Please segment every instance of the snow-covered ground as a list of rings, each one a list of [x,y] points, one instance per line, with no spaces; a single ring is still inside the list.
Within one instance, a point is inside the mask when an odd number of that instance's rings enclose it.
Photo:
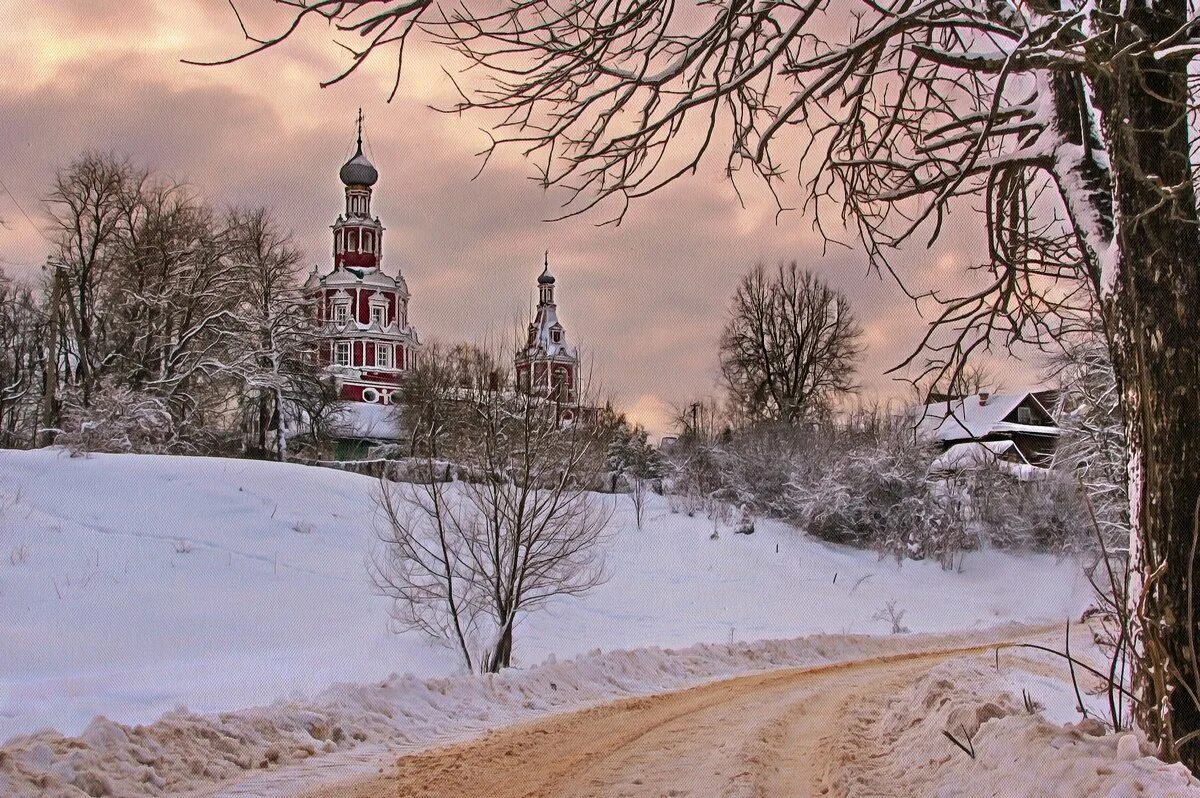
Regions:
[[[862,735],[847,735],[842,744],[859,751],[837,759],[854,765],[840,774],[845,783],[887,784],[897,794],[943,798],[1041,798],[1052,795],[1061,798],[1198,798],[1200,783],[1183,764],[1168,765],[1153,756],[1153,748],[1136,732],[1111,733],[1100,719],[1109,714],[1100,696],[1084,695],[1092,717],[1084,719],[1077,713],[1075,693],[1062,675],[1061,661],[1051,670],[1057,677],[1038,676],[1025,669],[1039,670],[1035,662],[1004,663],[999,671],[977,660],[959,659],[940,664],[897,696],[884,716],[856,726],[856,718],[848,718],[848,726]],[[971,757],[948,746],[942,732],[949,732],[975,752]],[[1022,690],[1035,702],[1035,713],[1026,711]]]
[[[423,678],[451,674],[458,668],[452,653],[412,633],[390,633],[387,600],[373,594],[365,566],[374,538],[373,479],[326,469],[227,459],[110,455],[72,458],[57,449],[0,453],[0,739],[48,726],[75,735],[98,713],[121,723],[146,723],[179,706],[202,712],[229,710],[318,693],[335,682],[372,682],[394,672]],[[636,530],[627,500],[618,499],[607,558],[611,580],[584,599],[566,599],[527,620],[517,631],[515,659],[523,666],[591,651],[777,638],[819,633],[888,633],[889,625],[873,617],[889,600],[906,613],[902,623],[917,633],[990,626],[1010,620],[1059,620],[1078,616],[1091,591],[1076,563],[1039,556],[972,553],[959,574],[925,563],[880,561],[874,554],[815,542],[783,525],[763,521],[751,538],[722,527],[716,541],[709,520],[671,514],[663,500],[654,501],[644,530]]]

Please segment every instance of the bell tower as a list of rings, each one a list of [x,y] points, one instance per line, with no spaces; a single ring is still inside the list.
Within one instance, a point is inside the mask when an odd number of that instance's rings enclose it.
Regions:
[[[371,215],[372,187],[378,179],[378,171],[364,153],[362,135],[363,116],[360,108],[357,120],[357,145],[355,153],[340,169],[339,176],[345,188],[345,209],[333,225],[334,241],[334,268],[350,268],[362,271],[375,270],[381,267],[383,250],[382,243],[384,228],[379,219]]]
[[[539,300],[534,319],[530,323],[525,347],[517,352],[514,365],[517,383],[520,390],[571,403],[577,400],[579,375],[577,350],[568,342],[565,328],[559,321],[555,296],[556,280],[549,270],[547,251],[543,270],[537,279]]]
[[[420,341],[409,319],[409,293],[405,279],[398,269],[393,276],[382,269],[383,224],[371,212],[372,191],[380,175],[363,150],[363,116],[358,110],[356,148],[352,157],[340,167],[339,176],[345,195],[345,208],[333,225],[333,267],[323,274],[315,267],[306,284],[323,334],[318,357],[339,386],[340,398],[356,407],[361,404],[392,405],[400,400],[399,386],[406,372],[412,369]]]

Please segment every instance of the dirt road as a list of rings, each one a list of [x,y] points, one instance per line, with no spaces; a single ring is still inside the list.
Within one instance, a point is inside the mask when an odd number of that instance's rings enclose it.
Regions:
[[[327,787],[309,793],[308,798],[611,798],[622,796],[717,798],[797,798],[845,794],[838,782],[839,765],[865,754],[854,746],[851,718],[862,718],[871,707],[885,707],[887,699],[936,664],[949,658],[989,653],[990,645],[917,654],[907,654],[823,667],[781,670],[712,683],[673,693],[627,700],[489,733],[480,739],[401,758],[390,771],[356,783]]]

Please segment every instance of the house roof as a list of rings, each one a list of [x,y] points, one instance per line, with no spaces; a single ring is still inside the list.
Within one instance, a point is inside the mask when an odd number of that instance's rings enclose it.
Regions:
[[[913,413],[917,432],[946,442],[968,439],[977,439],[1001,432],[1012,433],[1016,432],[1054,436],[1060,433],[1058,427],[1004,421],[1016,408],[1027,400],[1037,404],[1046,414],[1050,415],[1033,394],[1027,391],[1013,393],[987,394],[986,403],[981,402],[981,393],[955,399],[940,401],[914,408]]]
[[[952,445],[929,465],[929,473],[949,473],[981,467],[992,466],[1023,481],[1036,478],[1046,471],[1030,464],[1014,441],[971,441]]]

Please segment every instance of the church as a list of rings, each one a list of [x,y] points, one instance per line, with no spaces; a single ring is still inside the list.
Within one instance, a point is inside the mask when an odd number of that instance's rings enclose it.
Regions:
[[[381,175],[363,151],[361,110],[358,119],[356,151],[338,172],[345,191],[344,208],[333,223],[332,265],[324,274],[315,265],[304,287],[321,332],[317,357],[335,383],[346,407],[334,429],[339,458],[363,455],[371,445],[401,440],[402,415],[395,412],[403,379],[420,358],[420,338],[409,317],[410,291],[398,267],[391,275],[384,268],[384,225],[371,211],[372,193]],[[556,279],[550,272],[548,254],[537,282],[539,299],[525,345],[514,354],[515,388],[571,404],[578,398],[579,357],[559,319],[555,297]],[[563,418],[572,418],[569,408]]]

